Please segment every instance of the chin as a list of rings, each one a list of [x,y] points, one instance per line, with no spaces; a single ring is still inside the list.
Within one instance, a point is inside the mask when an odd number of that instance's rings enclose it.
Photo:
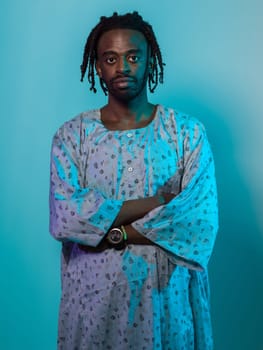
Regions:
[[[139,94],[114,94],[114,98],[120,101],[125,102],[130,102],[134,100]]]
[[[142,92],[144,90],[142,89],[138,91],[139,90],[122,89],[124,90],[117,90],[119,91],[113,90],[109,90],[109,94],[113,96],[116,100],[118,100],[122,102],[130,102],[137,98]]]

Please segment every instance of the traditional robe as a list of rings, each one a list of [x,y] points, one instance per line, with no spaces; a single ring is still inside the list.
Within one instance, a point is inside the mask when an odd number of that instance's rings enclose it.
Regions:
[[[209,289],[207,266],[213,248],[218,226],[217,194],[213,158],[204,127],[197,119],[158,104],[154,118],[146,127],[129,130],[108,130],[101,121],[100,109],[82,113],[62,126],[54,136],[51,157],[50,213],[50,230],[53,236],[62,243],[62,264],[61,268],[62,290],[59,319],[58,350],[101,350],[110,349],[119,350],[134,349],[207,350],[213,348],[209,302]],[[124,250],[107,249],[101,252],[86,252],[80,249],[78,243],[96,247],[107,233],[115,219],[124,201],[152,196],[162,192],[177,194],[172,201],[151,211],[142,218],[132,223],[134,228],[154,243],[154,245],[142,245],[128,244]]]

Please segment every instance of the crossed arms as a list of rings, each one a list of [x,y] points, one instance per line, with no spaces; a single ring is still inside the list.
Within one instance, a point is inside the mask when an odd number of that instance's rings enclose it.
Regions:
[[[54,137],[51,158],[50,214],[50,231],[55,238],[62,241],[71,241],[96,247],[110,229],[124,224],[131,242],[137,244],[145,243],[149,240],[164,249],[176,258],[189,261],[189,265],[205,267],[211,254],[218,226],[216,189],[213,160],[210,148],[204,129],[199,125],[195,125],[195,132],[200,136],[194,140],[189,136],[189,145],[184,141],[185,150],[183,154],[184,160],[184,172],[181,178],[181,192],[175,194],[171,189],[178,174],[168,180],[169,186],[160,189],[161,193],[164,198],[164,203],[159,200],[159,194],[145,198],[124,201],[105,197],[101,192],[93,188],[84,188],[80,186],[79,181],[80,172],[77,162],[78,158],[76,145],[70,148],[69,135],[65,133],[65,128],[60,130]]]

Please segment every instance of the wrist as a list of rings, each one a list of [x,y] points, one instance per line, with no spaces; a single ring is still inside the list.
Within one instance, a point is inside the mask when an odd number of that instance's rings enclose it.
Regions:
[[[128,235],[124,225],[121,225],[121,228],[120,228],[123,234],[123,238],[126,243],[127,243],[128,239]]]
[[[116,227],[111,229],[108,233],[105,238],[109,246],[118,250],[120,250],[124,248],[126,246],[127,242],[127,233],[123,225],[120,227]]]
[[[140,233],[131,225],[126,225],[125,228],[128,235],[128,244],[143,245],[153,245],[153,242]]]

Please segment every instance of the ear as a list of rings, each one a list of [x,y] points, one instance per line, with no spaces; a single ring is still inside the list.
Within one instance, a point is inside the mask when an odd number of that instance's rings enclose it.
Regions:
[[[99,77],[102,78],[102,73],[101,69],[100,64],[97,60],[95,66],[96,67],[96,71]]]

